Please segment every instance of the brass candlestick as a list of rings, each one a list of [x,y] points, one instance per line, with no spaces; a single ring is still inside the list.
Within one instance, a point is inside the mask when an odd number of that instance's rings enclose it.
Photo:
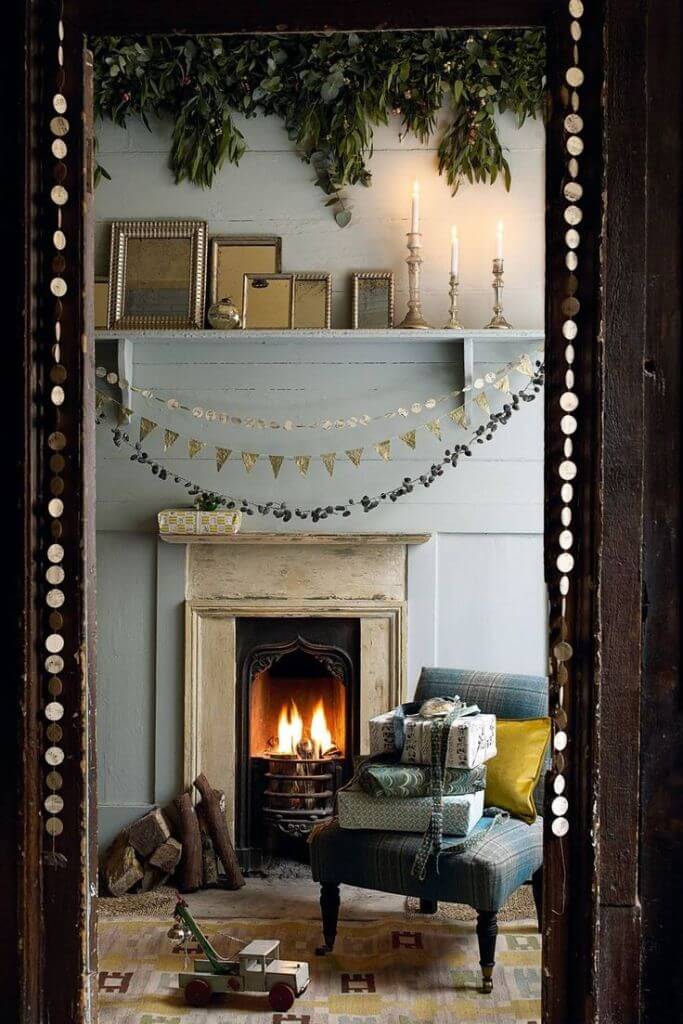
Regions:
[[[489,329],[511,329],[512,325],[507,321],[503,315],[502,295],[503,287],[503,258],[494,258],[493,263],[493,286],[494,294],[493,315],[490,321],[485,327]]]
[[[409,276],[409,290],[408,311],[403,321],[396,327],[406,329],[426,329],[430,326],[422,316],[420,290],[420,277],[423,260],[421,255],[422,247],[420,232],[407,232],[407,244],[410,254],[406,259]]]
[[[459,319],[457,302],[459,283],[457,275],[451,272],[449,276],[449,294],[450,298],[449,317],[449,322],[445,325],[445,329],[459,330],[464,328]]]

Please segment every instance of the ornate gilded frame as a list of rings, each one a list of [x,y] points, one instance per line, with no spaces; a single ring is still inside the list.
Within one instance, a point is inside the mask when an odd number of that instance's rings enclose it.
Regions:
[[[242,308],[242,330],[254,329],[275,330],[281,329],[288,330],[294,326],[295,308],[295,275],[291,273],[245,273],[243,279]],[[268,282],[273,281],[289,281],[290,287],[288,306],[288,324],[282,327],[262,328],[250,328],[248,321],[248,307],[249,285],[253,283],[253,287],[258,287],[258,281]]]
[[[116,220],[111,223],[110,252],[108,329],[139,329],[202,328],[204,324],[204,306],[207,242],[207,223],[200,220],[181,219],[177,220]],[[127,262],[127,244],[130,239],[164,240],[171,239],[189,239],[190,245],[188,303],[187,316],[149,314],[125,314],[125,293]]]
[[[275,235],[215,235],[210,237],[209,244],[209,272],[208,305],[212,304],[225,296],[218,295],[218,250],[224,246],[234,247],[261,246],[274,248],[275,262],[274,273],[282,273],[282,237]],[[238,298],[242,300],[243,285]],[[232,296],[233,300],[238,296]]]
[[[373,271],[371,272],[357,272],[352,274],[352,293],[351,297],[352,329],[359,329],[359,311],[360,291],[363,283],[382,282],[387,282],[387,328],[393,328],[395,309],[395,281],[393,271]]]
[[[294,319],[293,324],[294,328],[300,327],[296,321],[296,315],[297,299],[296,295],[297,283],[301,281],[320,282],[325,284],[325,296],[324,319],[323,329],[331,329],[332,301],[332,274],[329,272],[302,272],[294,271]]]

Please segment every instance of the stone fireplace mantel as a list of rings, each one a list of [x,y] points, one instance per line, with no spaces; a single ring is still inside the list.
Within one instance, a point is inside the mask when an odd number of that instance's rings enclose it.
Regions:
[[[246,531],[231,535],[202,535],[160,534],[161,539],[167,543],[191,545],[246,545],[339,546],[343,547],[373,545],[418,545],[428,542],[433,534],[382,534],[378,533],[358,534],[263,533],[250,532]]]
[[[237,688],[236,625],[239,618],[355,618],[360,623],[359,753],[368,750],[368,719],[405,700],[407,668],[406,617],[407,547],[430,540],[430,534],[243,534],[227,537],[163,537],[187,545],[185,588],[186,625],[184,759],[185,781],[187,785],[203,770],[216,787],[225,791],[228,824],[234,827],[236,763],[236,694]]]

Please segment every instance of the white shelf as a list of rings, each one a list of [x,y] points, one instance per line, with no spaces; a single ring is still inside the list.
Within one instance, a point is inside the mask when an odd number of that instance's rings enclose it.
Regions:
[[[254,343],[268,345],[285,345],[300,342],[337,343],[408,343],[412,344],[466,341],[485,341],[515,343],[541,341],[545,338],[543,329],[504,330],[466,329],[457,331],[431,328],[422,330],[389,329],[369,330],[337,329],[249,330],[235,330],[231,331],[174,329],[170,330],[135,330],[129,329],[109,330],[99,329],[95,331],[95,341],[121,341],[159,343],[184,341],[223,344]]]

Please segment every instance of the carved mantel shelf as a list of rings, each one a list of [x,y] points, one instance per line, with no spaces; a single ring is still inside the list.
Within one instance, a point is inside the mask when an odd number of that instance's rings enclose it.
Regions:
[[[232,535],[160,534],[161,539],[167,543],[191,545],[278,545],[303,546],[308,545],[346,547],[386,545],[419,545],[428,542],[433,535],[429,533],[412,534],[396,533],[352,533],[346,534],[280,533],[245,532]]]

